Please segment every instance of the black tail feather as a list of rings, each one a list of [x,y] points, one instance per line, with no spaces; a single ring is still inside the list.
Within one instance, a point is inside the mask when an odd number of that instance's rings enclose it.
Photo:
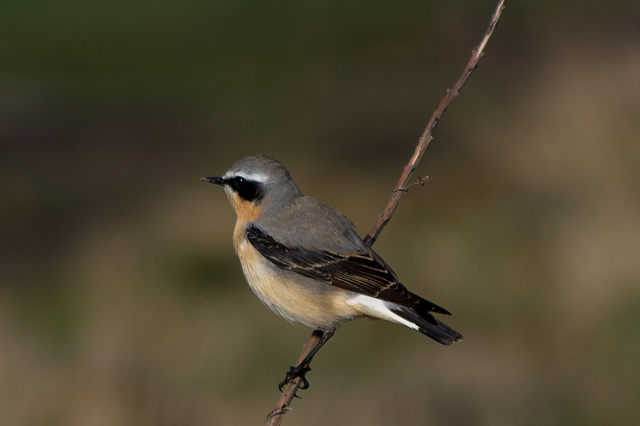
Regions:
[[[450,328],[450,327],[434,318],[430,313],[426,312],[416,311],[415,309],[404,306],[389,307],[394,313],[417,326],[419,331],[434,340],[444,345],[450,345],[455,342],[462,340],[463,336],[458,332]]]

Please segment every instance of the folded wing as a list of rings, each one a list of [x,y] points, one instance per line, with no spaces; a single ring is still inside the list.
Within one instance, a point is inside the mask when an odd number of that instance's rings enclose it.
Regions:
[[[346,255],[325,251],[315,251],[283,245],[257,227],[252,225],[247,231],[247,237],[252,246],[266,258],[280,268],[295,272],[307,277],[321,280],[340,288],[412,308],[422,313],[431,324],[437,324],[437,320],[427,313],[431,312],[450,315],[447,310],[412,293],[400,282],[397,276],[386,263],[372,249],[351,255]]]

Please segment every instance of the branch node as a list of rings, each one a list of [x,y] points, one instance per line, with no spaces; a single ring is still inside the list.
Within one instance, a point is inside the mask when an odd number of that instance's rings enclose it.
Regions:
[[[424,184],[430,180],[430,176],[425,176],[423,177],[418,177],[418,179],[414,182],[410,184],[403,188],[397,189],[397,191],[408,192],[411,187],[418,185],[424,187]]]
[[[291,407],[286,405],[282,405],[277,407],[268,414],[265,420],[265,424],[267,424],[270,422],[277,416],[285,415],[287,411],[294,411]]]

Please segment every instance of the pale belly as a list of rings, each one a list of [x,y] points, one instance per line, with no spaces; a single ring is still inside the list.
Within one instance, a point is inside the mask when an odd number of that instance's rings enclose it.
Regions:
[[[278,315],[293,323],[298,323],[314,329],[329,330],[360,315],[358,311],[348,302],[351,296],[349,292],[333,287],[326,283],[318,281],[290,272],[282,271],[265,258],[249,243],[245,240],[241,240],[235,247],[246,279],[250,287],[262,302]]]

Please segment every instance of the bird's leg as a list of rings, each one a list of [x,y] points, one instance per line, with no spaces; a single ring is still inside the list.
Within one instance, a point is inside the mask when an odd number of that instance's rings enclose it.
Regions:
[[[285,380],[279,384],[279,389],[282,393],[282,388],[287,384],[296,378],[301,378],[302,382],[300,389],[306,389],[309,387],[309,383],[305,376],[310,369],[309,365],[315,355],[324,344],[333,336],[335,329],[330,331],[314,330],[312,337],[313,336],[319,336],[319,340],[318,342],[305,357],[304,359],[295,366],[291,366],[289,371],[286,374]]]

